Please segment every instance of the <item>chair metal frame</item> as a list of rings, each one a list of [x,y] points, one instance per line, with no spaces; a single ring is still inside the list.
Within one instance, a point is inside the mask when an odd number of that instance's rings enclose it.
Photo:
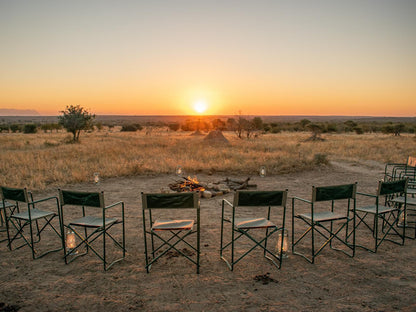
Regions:
[[[286,211],[286,207],[288,190],[280,191],[247,191],[239,190],[234,193],[233,204],[224,198],[222,202],[221,231],[220,252],[220,257],[227,265],[232,272],[237,263],[258,247],[263,250],[263,256],[280,269],[282,264],[284,238]],[[256,210],[267,207],[267,218],[236,218],[236,214],[240,207]],[[242,237],[248,238],[254,245],[235,260],[235,242]],[[277,254],[268,248],[267,243],[271,236],[280,231],[282,235],[280,249]],[[272,208],[282,207],[282,224],[279,226],[270,221]],[[231,224],[231,240],[224,243],[224,226],[225,222]],[[265,230],[265,235],[259,240],[248,232],[252,230]],[[223,253],[231,246],[231,259],[227,260]],[[225,207],[228,206],[232,208],[230,219],[225,216]]]
[[[200,268],[200,210],[199,193],[195,192],[185,192],[183,193],[141,193],[142,197],[143,232],[145,252],[145,267],[148,274],[152,265],[169,251],[174,250],[196,265],[198,275]],[[196,230],[194,230],[194,220],[163,219],[154,221],[153,218],[152,210],[177,210],[180,209],[196,209]],[[196,259],[194,259],[175,246],[182,242],[196,252]],[[196,242],[196,247],[187,241],[188,236],[195,234],[197,235]],[[149,255],[147,237],[150,234],[151,242],[151,258]],[[162,235],[162,233],[169,233],[170,237],[166,239]],[[155,237],[162,243],[156,246]],[[146,219],[148,219],[149,227],[146,224]],[[148,213],[148,218],[146,216],[146,210]],[[162,249],[168,247],[164,250]]]
[[[396,223],[398,227],[406,227],[405,233],[405,237],[413,240],[416,239],[416,219],[415,221],[416,213],[416,199],[412,193],[410,198],[409,195],[409,188],[407,188],[407,195],[406,199],[402,195],[392,199],[391,202],[395,204],[401,205],[401,207],[403,218],[399,217],[401,222]],[[414,229],[413,235],[411,237],[408,233],[408,229]],[[406,208],[406,211],[404,211],[404,203]],[[412,217],[412,219],[409,218]]]
[[[119,201],[110,205],[105,206],[104,197],[104,192],[84,192],[63,190],[59,189],[59,195],[61,215],[62,241],[64,252],[64,260],[67,265],[79,257],[88,254],[90,249],[103,263],[103,267],[105,271],[109,270],[113,265],[124,259],[126,254],[125,231],[125,221],[124,210],[125,206],[123,201]],[[72,220],[67,223],[64,222],[64,206],[81,207],[82,213],[82,217],[76,220]],[[107,236],[122,252],[122,256],[110,262],[107,260],[106,241]],[[80,241],[74,248],[67,250],[65,238],[65,230],[72,231]],[[117,241],[109,231],[114,225],[122,225],[122,242]],[[107,214],[108,210],[117,206],[121,206],[121,221],[117,218],[109,218]],[[92,244],[102,236],[103,249],[101,253]],[[93,214],[86,214],[86,208],[91,209],[101,209],[102,215],[97,217]],[[80,247],[85,247],[85,252],[79,252]],[[88,229],[92,229],[92,232],[88,233]],[[80,233],[82,228],[85,233]]]
[[[8,241],[7,234],[7,226],[9,225],[6,225],[6,212],[3,210],[8,209],[10,214],[13,213],[13,212],[16,207],[16,206],[2,199],[0,202],[0,231],[1,233],[5,232],[6,233],[6,237],[4,239],[0,239],[0,243],[7,241]]]
[[[1,241],[7,241],[9,250],[13,249],[12,245],[15,240],[22,239],[23,243],[14,249],[19,249],[25,246],[29,246],[33,259],[38,259],[50,253],[62,250],[62,247],[56,249],[48,250],[38,255],[36,249],[36,244],[40,242],[41,238],[41,233],[49,226],[58,237],[61,238],[62,232],[60,228],[58,229],[51,223],[56,216],[60,220],[59,202],[57,197],[49,197],[36,200],[33,199],[33,194],[25,188],[12,188],[2,186],[0,190],[2,198],[2,221],[6,226],[7,238]],[[56,201],[57,213],[38,209],[37,206],[48,201]],[[29,227],[29,237],[25,236],[24,229]],[[16,231],[12,237],[11,233],[11,226]],[[27,206],[27,210],[22,210],[23,206]],[[44,225],[39,226],[43,219]],[[33,228],[33,223],[35,223],[36,229]],[[34,236],[37,236],[36,241]]]
[[[359,192],[356,193],[358,195],[375,199],[375,204],[356,208],[356,216],[358,220],[355,226],[356,229],[362,224],[371,232],[374,239],[374,248],[370,248],[362,245],[357,244],[357,246],[367,250],[376,254],[378,248],[384,240],[400,245],[404,245],[406,234],[406,226],[402,226],[402,234],[399,233],[398,222],[402,214],[404,214],[404,223],[406,223],[407,205],[407,189],[408,179],[402,179],[404,180],[383,181],[379,181],[376,195]],[[387,237],[392,234],[398,235],[401,239],[401,243]],[[364,219],[368,216],[373,216],[373,225],[369,224],[369,222]],[[379,226],[379,220],[382,220],[381,232]],[[379,237],[379,233],[382,233],[382,238]],[[384,196],[384,202],[381,201]]]
[[[356,195],[357,183],[352,184],[336,185],[334,186],[312,187],[312,199],[311,201],[298,197],[292,197],[292,253],[301,256],[309,262],[313,264],[316,258],[328,244],[332,250],[340,251],[350,257],[355,257],[355,221]],[[311,258],[302,253],[295,251],[295,247],[302,242],[309,232],[311,234]],[[310,205],[310,213],[295,214],[295,201],[300,201]],[[302,220],[308,227],[305,232],[295,239],[295,219]],[[339,213],[335,212],[335,202],[339,200],[347,200],[346,209],[346,213]],[[320,202],[327,202],[331,202],[331,207],[330,211],[315,211],[315,205]],[[350,253],[342,249],[333,247],[332,242],[334,239],[346,246]],[[316,245],[315,233],[317,233],[326,240],[316,250]],[[341,231],[345,228],[345,238],[340,237]],[[352,231],[349,233],[349,225],[351,221],[353,224]],[[335,230],[334,228],[334,222],[341,222]],[[352,236],[352,244],[347,240]],[[329,227],[324,225],[329,223]],[[351,200],[353,204],[351,209]]]

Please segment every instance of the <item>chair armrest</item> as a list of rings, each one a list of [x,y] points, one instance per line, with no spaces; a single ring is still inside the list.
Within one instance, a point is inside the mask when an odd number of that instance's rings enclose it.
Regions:
[[[58,197],[54,196],[50,197],[49,197],[41,199],[34,201],[32,201],[28,204],[32,204],[32,205],[37,203],[44,202],[49,200],[54,199],[57,201],[58,201]]]
[[[35,201],[33,201],[33,197],[31,193],[30,197],[31,196],[32,201],[27,204],[30,205],[31,205],[34,210],[35,208],[35,204],[41,203],[44,202],[51,200],[56,200],[57,209],[58,211],[58,216],[60,213],[60,207],[58,197],[54,196],[49,197],[40,199]]]
[[[124,202],[123,201],[119,201],[119,202],[114,203],[105,207],[104,209],[106,210],[113,207],[122,204],[120,205],[124,206]]]
[[[223,198],[222,202],[227,204],[232,207],[233,207],[233,203],[232,205],[228,200],[224,199]]]
[[[360,192],[356,192],[357,195],[365,196],[375,198],[379,197],[378,196],[373,194],[364,193]]]
[[[311,204],[312,204],[312,202],[308,200],[298,197],[293,197],[292,200],[292,205],[295,201],[296,200],[297,200]]]

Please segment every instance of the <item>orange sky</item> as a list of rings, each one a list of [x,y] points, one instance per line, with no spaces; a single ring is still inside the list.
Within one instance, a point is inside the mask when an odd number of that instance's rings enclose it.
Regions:
[[[292,115],[360,115],[383,116],[416,116],[416,18],[416,2],[406,1],[298,1],[227,1],[221,4],[210,1],[123,1],[123,5],[110,1],[81,1],[61,2],[41,0],[22,2],[9,1],[0,3],[0,37],[2,41],[0,52],[0,108],[34,109],[43,114],[56,115],[68,105],[80,105],[97,114],[174,115],[195,114],[193,103],[203,99],[208,105],[207,114]]]

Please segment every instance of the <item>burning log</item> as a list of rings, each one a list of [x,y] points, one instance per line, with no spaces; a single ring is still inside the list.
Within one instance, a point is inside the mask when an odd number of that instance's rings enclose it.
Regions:
[[[170,189],[177,192],[184,192],[199,191],[201,192],[205,190],[205,189],[199,182],[196,177],[192,178],[188,176],[189,177],[182,177],[183,181],[178,181],[174,183],[169,184]]]
[[[237,190],[246,189],[250,187],[256,187],[256,184],[249,184],[250,177],[244,180],[235,180],[228,178],[224,180],[214,183],[203,183],[198,181],[196,177],[193,178],[188,176],[189,177],[181,177],[181,180],[174,183],[169,184],[169,188],[173,191],[178,192],[187,192],[196,191],[201,192],[201,196],[207,198],[218,196],[229,193],[232,190]]]

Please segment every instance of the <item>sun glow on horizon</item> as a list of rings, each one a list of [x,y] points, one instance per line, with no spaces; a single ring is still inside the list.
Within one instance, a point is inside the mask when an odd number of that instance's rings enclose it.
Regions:
[[[202,114],[207,110],[208,106],[206,101],[202,99],[201,99],[199,100],[198,100],[193,103],[193,107],[195,111],[199,114]]]

